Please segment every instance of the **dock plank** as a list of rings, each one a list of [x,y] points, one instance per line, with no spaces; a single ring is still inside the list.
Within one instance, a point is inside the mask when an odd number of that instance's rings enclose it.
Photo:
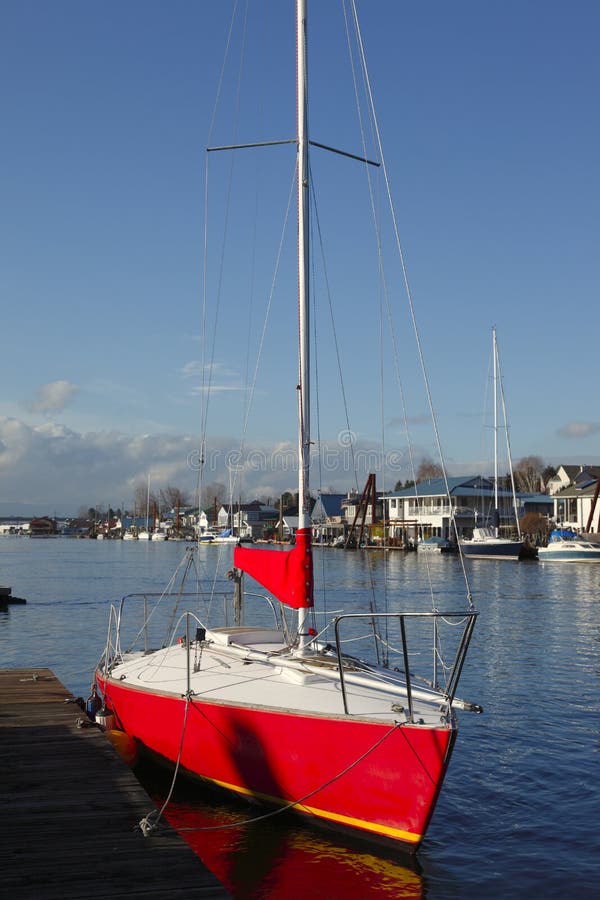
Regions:
[[[226,898],[231,896],[179,835],[163,821],[158,832],[145,839],[136,825],[154,808],[154,804],[103,733],[96,728],[78,728],[77,720],[86,716],[76,705],[64,703],[71,695],[49,669],[0,669],[0,894],[12,900],[90,898],[164,898],[179,897]]]

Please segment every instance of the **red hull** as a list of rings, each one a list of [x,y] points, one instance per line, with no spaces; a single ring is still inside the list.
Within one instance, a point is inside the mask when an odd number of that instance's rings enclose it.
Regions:
[[[399,841],[416,848],[424,836],[439,793],[452,748],[455,730],[448,727],[433,728],[406,724],[396,727],[385,724],[360,722],[347,717],[329,718],[212,703],[194,697],[189,703],[181,765],[190,772],[238,793],[283,805],[304,799],[298,810],[337,825],[382,838]],[[98,676],[98,683],[121,728],[156,753],[173,762],[178,758],[185,713],[186,699],[147,692]]]

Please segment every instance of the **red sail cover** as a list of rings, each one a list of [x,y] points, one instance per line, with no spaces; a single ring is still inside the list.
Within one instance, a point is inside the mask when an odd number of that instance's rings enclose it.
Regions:
[[[301,529],[296,532],[296,543],[292,550],[286,551],[270,549],[266,550],[236,546],[234,553],[234,566],[244,571],[277,597],[282,603],[297,609],[313,606],[313,573],[310,529]]]

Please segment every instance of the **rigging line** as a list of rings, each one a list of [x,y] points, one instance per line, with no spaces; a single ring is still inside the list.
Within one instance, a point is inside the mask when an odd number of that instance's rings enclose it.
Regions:
[[[205,399],[202,424],[202,436],[205,443],[210,395],[214,366],[214,358],[216,335],[224,268],[225,240],[228,230],[234,167],[233,156],[230,162],[226,196],[221,257],[216,295],[217,297],[210,359],[207,359],[206,343],[207,335],[207,272],[208,216],[209,153],[208,148],[205,154],[205,239],[203,309],[202,356],[202,385]],[[247,5],[243,26],[242,41],[237,81],[235,110],[233,118],[233,133],[237,135],[240,115],[240,101],[247,27]],[[218,93],[209,130],[209,142],[214,124],[214,118],[222,86],[223,77],[230,46],[232,31],[239,0],[235,0],[235,5],[231,20],[225,53],[218,86]],[[205,383],[207,366],[209,375],[209,384]]]
[[[222,62],[218,82],[213,108],[209,125],[208,138],[207,144],[210,144],[221,94],[225,72],[227,64],[233,31],[234,26],[237,15],[238,0],[234,0],[234,4],[230,20],[229,28]]]
[[[184,554],[172,574],[165,588],[162,592],[149,612],[140,628],[129,645],[130,649],[133,647],[143,632],[145,627],[151,620],[162,602],[166,596],[171,596],[171,589],[181,568],[186,565],[187,559],[185,554]]]
[[[295,162],[286,209],[282,226],[272,279],[266,307],[252,380],[249,390],[247,409],[242,425],[242,433],[240,442],[239,457],[242,459],[250,414],[256,388],[261,359],[266,337],[267,328],[282,256],[284,239],[295,189],[297,162]]]
[[[173,607],[167,628],[166,635],[174,635],[175,619],[177,615],[181,598],[181,597],[187,576],[194,563],[193,557],[189,554],[185,553],[184,557],[186,563],[181,582],[179,591],[176,595],[177,599]]]
[[[204,419],[202,426],[202,433],[203,443],[206,444],[206,432],[211,394],[211,388],[215,365],[216,334],[218,325],[225,265],[225,259],[226,237],[228,233],[231,207],[231,199],[233,186],[234,158],[232,153],[230,161],[225,204],[225,214],[223,224],[223,234],[216,294],[217,299],[212,336],[212,342],[208,361],[209,383],[205,394]],[[241,101],[241,92],[247,29],[248,4],[246,2],[246,12],[243,24],[242,39],[236,89],[236,100],[233,121],[233,134],[237,134],[239,126]],[[208,161],[209,149],[206,153],[206,169],[208,173]],[[205,354],[203,360],[203,370],[208,360]],[[208,213],[205,218],[206,225],[208,222]],[[206,326],[206,316],[203,322]]]
[[[250,266],[250,280],[248,296],[248,309],[246,342],[243,383],[241,419],[241,428],[247,413],[249,376],[250,366],[252,325],[255,293],[257,239],[257,224],[259,204],[259,197],[258,178],[257,176],[253,219],[254,223],[252,238],[252,246]],[[234,478],[231,484],[230,497],[230,503],[233,504],[235,493],[237,489],[237,467]],[[241,536],[242,518],[240,509],[238,509],[239,520],[238,525],[238,536]]]
[[[345,387],[339,344],[334,315],[332,297],[325,256],[323,238],[315,192],[313,187],[314,181],[309,160],[309,181],[312,198],[312,206],[317,233],[324,279],[334,343],[341,392],[347,431],[350,440],[348,446],[350,453],[355,484],[357,494],[359,494],[359,485],[353,434],[350,425],[349,409]],[[377,611],[376,590],[374,566],[374,560],[367,553],[367,569],[369,576],[370,597],[369,601],[372,613]],[[374,520],[375,510],[372,510],[372,517]]]
[[[315,285],[316,281],[315,274],[315,257],[313,241],[313,228],[309,228],[309,233],[311,245],[310,260],[312,272],[312,289],[310,297],[312,301],[312,320],[314,353],[313,358],[315,386],[315,407],[317,438],[318,491],[322,505],[323,485],[323,469],[321,451],[321,431],[320,398],[319,363],[317,317],[316,311],[317,309]],[[320,592],[322,609],[326,615],[327,609],[327,600],[325,570],[325,553],[320,553],[321,588]],[[317,630],[316,623],[315,608],[313,604],[312,611],[313,627]]]
[[[139,822],[138,826],[145,838],[156,829],[170,801],[175,785],[180,765],[183,748],[187,722],[188,712],[191,698],[188,692],[185,696],[186,700],[184,711],[184,717],[177,759],[171,785],[167,797],[159,811],[153,810]]]
[[[327,299],[334,344],[338,374],[346,427],[348,436],[352,437],[352,430],[350,425],[349,408],[344,379],[342,363],[333,307],[332,294],[325,257],[323,238],[313,184],[312,170],[310,170],[310,182],[313,201],[314,218],[318,236]],[[352,462],[352,466],[355,478],[355,485],[357,492],[359,488],[355,462],[354,444],[351,438],[349,446]]]
[[[381,439],[381,457],[380,464],[382,479],[383,498],[386,494],[386,470],[385,466],[386,452],[385,405],[384,334],[384,324],[383,291],[380,278],[379,301],[378,306],[379,318],[380,364],[380,417]],[[383,567],[383,583],[384,611],[388,613],[388,579],[389,559],[388,554],[384,552]],[[383,521],[382,544],[384,551],[387,547],[386,512],[385,498],[382,502]],[[389,637],[389,627],[388,620],[384,619],[384,625],[386,642],[384,643],[383,662],[384,666],[389,666],[389,656],[385,648]],[[372,509],[372,523],[375,523],[375,508]],[[377,501],[376,491],[374,491],[373,501],[374,507]]]
[[[408,418],[405,397],[399,366],[399,356],[388,291],[383,260],[381,237],[379,226],[379,217],[376,211],[370,170],[367,167],[366,172],[377,247],[379,271],[382,285],[385,294],[389,326],[392,339],[396,377],[400,392],[405,430],[409,452],[413,480],[416,484],[415,466],[412,451],[412,445],[408,428]],[[366,155],[366,144],[364,132],[362,112],[358,89],[350,31],[348,21],[346,4],[344,1],[343,10],[346,32],[346,37],[352,73],[356,107],[360,128],[363,151]],[[363,82],[366,91],[365,75],[363,71]]]
[[[377,211],[371,171],[367,165],[365,172],[367,181],[377,249],[380,284],[383,292],[392,343],[396,380],[400,395],[405,434],[407,442],[412,479],[415,486],[415,494],[418,499],[417,481],[411,437],[408,425],[408,418],[406,400],[399,365],[399,355],[389,293],[385,271],[380,225],[380,215]],[[355,101],[360,128],[363,151],[365,158],[367,151],[361,104],[357,81],[346,3],[343,3],[343,9],[349,58],[352,71]],[[432,608],[435,608],[431,569],[431,561],[427,557],[425,566],[427,573]],[[366,69],[366,59],[363,54],[361,70],[365,92],[369,95],[368,76]],[[369,119],[373,136],[375,117],[373,104]],[[355,20],[355,33],[360,46],[360,36],[357,20]],[[380,296],[380,327],[382,327],[381,302]],[[381,393],[383,403],[383,385]],[[382,434],[385,429],[382,422]],[[385,597],[387,605],[387,592]]]
[[[182,833],[226,830],[238,827],[244,827],[264,821],[298,806],[302,806],[309,799],[343,777],[383,744],[390,736],[407,723],[397,721],[376,743],[345,768],[327,781],[303,796],[275,810],[270,811],[260,816],[238,822],[221,825],[177,829]]]
[[[504,388],[502,372],[500,366],[500,357],[497,343],[495,343],[495,347],[498,377],[500,388],[500,394],[503,416],[506,438],[508,461],[511,482],[513,506],[514,510],[518,539],[521,540],[521,533],[516,496],[516,491],[512,458],[509,428],[507,418]]]
[[[405,434],[409,451],[409,459],[412,477],[416,485],[416,473],[412,448],[412,443],[408,426],[408,418],[406,400],[402,379],[400,374],[399,355],[391,308],[383,258],[381,236],[379,225],[380,218],[376,212],[371,172],[368,166],[365,171],[368,185],[376,239],[380,277],[386,300],[386,305],[392,343],[394,362],[397,384],[399,389],[403,418]],[[364,132],[362,112],[357,83],[349,24],[348,23],[346,3],[344,2],[343,9],[346,32],[346,36],[353,80],[355,100],[360,127],[363,152],[366,156],[366,141]],[[366,74],[363,68],[363,83],[367,93],[367,87]],[[373,118],[371,117],[371,129],[373,132]]]
[[[201,393],[203,398],[208,396],[206,389],[206,333],[207,285],[207,252],[208,230],[208,156],[206,156],[205,167],[204,239],[203,260],[203,278],[202,301],[201,332]],[[230,50],[234,26],[237,15],[238,0],[235,0],[231,15],[227,37],[208,130],[207,145],[210,145],[223,86],[223,82]],[[206,421],[208,409],[203,402],[201,409],[200,433],[201,437],[199,450],[198,471],[196,483],[198,513],[200,514],[201,504],[202,479],[206,440]]]
[[[375,110],[373,94],[367,66],[365,53],[355,0],[350,0],[351,3],[366,85],[379,153],[392,221],[395,240],[401,266],[410,315],[416,342],[421,371],[434,432],[437,450],[441,465],[444,483],[449,499],[450,493],[447,470],[445,462],[429,380],[426,369],[423,349],[420,336],[404,252],[401,243],[387,166],[385,159],[379,126]],[[468,575],[463,555],[461,551],[455,517],[451,516],[459,547],[459,553],[469,606],[473,607],[472,596]]]
[[[207,441],[208,418],[211,395],[211,390],[215,369],[215,360],[216,340],[221,304],[225,262],[226,237],[229,229],[234,168],[235,164],[233,154],[230,161],[226,195],[221,252],[216,293],[216,304],[210,351],[210,357],[207,362],[206,347],[207,320],[206,315],[207,291],[204,292],[203,338],[203,357],[202,366],[204,380],[207,367],[208,369],[208,384],[203,380],[202,386],[204,394],[203,417],[201,423],[201,466],[203,470],[205,449]],[[245,53],[247,33],[248,11],[248,0],[247,0],[242,28],[242,35],[237,79],[233,134],[237,135],[239,126]],[[207,201],[207,211],[205,217],[205,233],[207,233],[208,219],[208,179],[206,189]],[[214,591],[218,571],[215,569],[211,591]],[[206,287],[207,273],[206,256],[205,259],[204,283]],[[208,160],[210,148],[206,150],[206,169],[208,173]],[[201,471],[199,485],[201,494],[203,480]],[[230,29],[227,47],[228,54],[231,33]],[[234,16],[237,9],[237,0],[236,1]],[[219,88],[222,82],[221,76]]]
[[[205,156],[204,212],[203,257],[201,321],[200,374],[200,385],[201,397],[204,398],[206,386],[206,369],[205,365],[206,355],[206,321],[207,299],[207,263],[208,241],[208,198],[209,194],[208,161],[208,156]],[[200,404],[200,437],[196,484],[196,502],[198,509],[198,516],[200,521],[201,507],[202,480],[205,451],[205,436],[204,403]]]
[[[492,382],[493,349],[488,358],[488,365],[484,387],[484,391],[482,417],[481,421],[479,455],[480,455],[479,474],[479,501],[482,513],[482,525],[489,521],[491,505],[488,500],[484,495],[483,479],[489,477],[486,470],[489,463],[489,443],[487,431],[494,426],[488,424],[491,419],[491,415],[489,411],[490,405],[490,386]]]

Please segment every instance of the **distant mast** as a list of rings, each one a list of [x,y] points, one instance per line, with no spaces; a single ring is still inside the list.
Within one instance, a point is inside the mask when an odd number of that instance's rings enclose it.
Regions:
[[[493,386],[494,442],[494,516],[493,521],[495,537],[499,537],[499,516],[498,493],[498,427],[497,404],[497,377],[498,379],[497,365],[498,353],[497,349],[496,330],[494,325],[492,329],[493,339]]]

